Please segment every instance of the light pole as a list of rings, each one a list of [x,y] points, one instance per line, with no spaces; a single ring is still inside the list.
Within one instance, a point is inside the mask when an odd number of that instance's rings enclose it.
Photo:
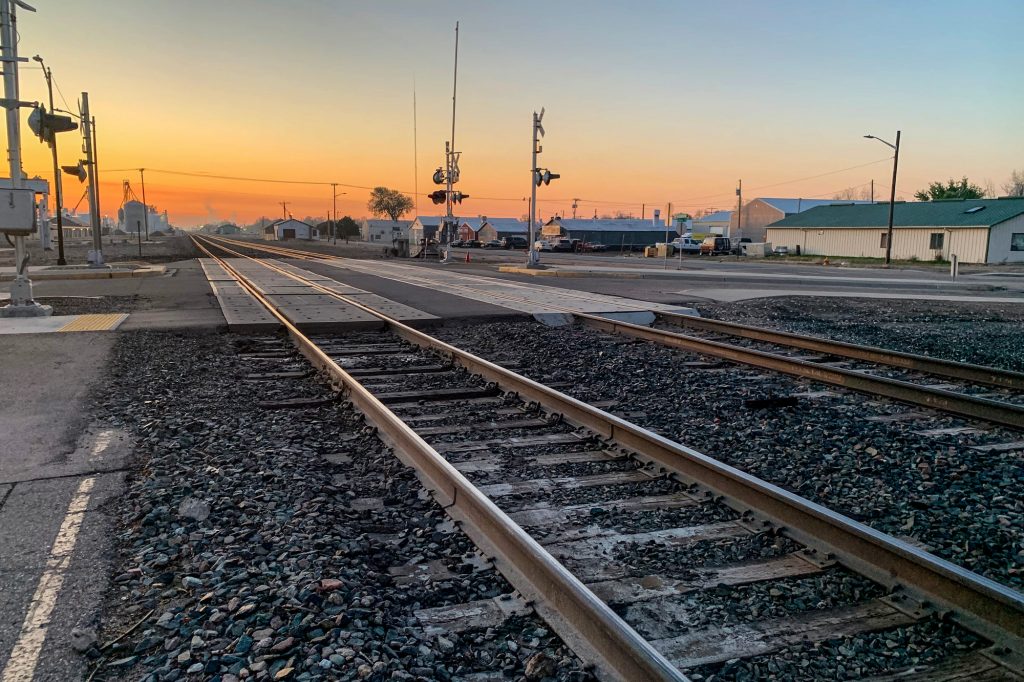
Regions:
[[[62,185],[61,172],[59,166],[56,142],[56,135],[54,135],[50,144],[53,162],[56,216],[57,225],[58,257],[57,263],[62,266],[66,264],[64,249],[62,210]],[[52,83],[52,71],[46,67],[41,56],[37,55],[32,58],[39,63],[43,71],[48,86],[49,104],[50,112],[54,111]]]
[[[149,237],[148,226],[148,213],[149,209],[146,197],[144,173],[145,169],[140,167],[139,171],[140,173],[144,213],[144,219],[143,221],[145,232],[147,242]],[[141,254],[141,247],[140,249],[140,256]]]
[[[334,246],[337,244],[337,209],[336,200],[338,196],[347,194],[347,192],[337,192],[338,183],[331,183],[333,195],[332,199],[333,203],[333,221],[331,225],[331,235]]]
[[[883,139],[872,135],[863,136],[868,139],[874,139],[888,146],[894,150],[894,160],[890,200],[888,216],[888,226],[886,243],[885,264],[887,267],[891,262],[891,254],[893,238],[894,206],[895,200],[897,173],[901,132],[897,129],[895,141],[895,145]]]

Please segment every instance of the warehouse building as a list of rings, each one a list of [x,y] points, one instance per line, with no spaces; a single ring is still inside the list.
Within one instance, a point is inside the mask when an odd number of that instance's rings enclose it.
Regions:
[[[715,212],[707,214],[693,221],[692,230],[694,234],[730,236],[730,222],[734,211],[715,211]]]
[[[664,242],[667,229],[669,241],[678,235],[676,227],[667,227],[658,220],[628,219],[568,219],[556,217],[545,224],[541,230],[540,238],[546,240],[563,238],[578,239],[588,243],[604,244],[611,249],[634,250],[660,242]]]
[[[395,239],[407,239],[413,221],[400,220],[394,221],[387,219],[363,219],[360,224],[361,241],[385,243],[391,245]]]
[[[503,239],[507,237],[521,237],[528,238],[528,222],[512,218],[488,218],[484,217],[482,225],[477,230],[477,239],[484,242]]]
[[[927,202],[896,202],[894,206],[892,257],[896,259],[947,260],[953,255],[964,263],[991,263],[1024,262],[1024,198],[946,200]],[[798,248],[803,254],[854,257],[884,257],[887,243],[889,203],[821,206],[786,218],[767,226],[767,241],[776,247],[787,246],[792,254]]]
[[[264,239],[281,241],[294,239],[303,240],[315,240],[319,239],[319,234],[316,228],[305,222],[291,218],[274,221],[264,227]]]
[[[755,243],[769,241],[766,236],[766,227],[791,215],[798,214],[813,208],[840,203],[849,204],[870,203],[872,202],[847,201],[794,198],[756,198],[743,205],[740,212],[731,211],[729,230],[728,236],[738,238],[748,238]]]

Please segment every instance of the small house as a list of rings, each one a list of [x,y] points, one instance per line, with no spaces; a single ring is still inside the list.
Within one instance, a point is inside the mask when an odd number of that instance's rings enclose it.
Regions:
[[[277,220],[269,224],[264,227],[264,239],[276,241],[297,240],[315,240],[319,239],[319,233],[317,229],[311,225],[302,221],[292,218]]]

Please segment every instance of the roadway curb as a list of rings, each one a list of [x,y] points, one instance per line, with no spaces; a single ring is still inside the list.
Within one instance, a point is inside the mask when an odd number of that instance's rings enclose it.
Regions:
[[[30,269],[29,274],[30,279],[34,281],[51,280],[81,280],[149,277],[159,276],[165,274],[166,268],[161,266],[130,270],[106,270],[84,271],[51,271]],[[14,281],[15,273],[0,273],[0,281]]]

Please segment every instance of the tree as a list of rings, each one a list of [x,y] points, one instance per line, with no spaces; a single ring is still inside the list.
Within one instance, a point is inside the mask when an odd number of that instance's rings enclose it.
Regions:
[[[338,220],[338,235],[346,237],[357,236],[360,234],[360,228],[357,222],[351,217],[347,215]]]
[[[398,191],[383,187],[377,187],[372,190],[367,206],[368,210],[374,215],[381,216],[388,216],[394,221],[399,220],[402,215],[413,209],[414,203],[412,199]]]
[[[984,190],[980,187],[969,182],[965,175],[959,182],[951,178],[946,184],[939,182],[931,182],[927,189],[916,192],[914,196],[921,201],[931,201],[943,199],[978,199],[985,196]]]
[[[853,201],[862,200],[866,201],[871,200],[871,191],[870,187],[862,187],[859,192],[857,187],[850,187],[834,194],[832,198],[833,200],[842,201]]]
[[[1018,170],[1014,170],[1011,175],[1008,181],[1003,185],[1003,189],[1007,196],[1016,197],[1024,197],[1024,171]]]

